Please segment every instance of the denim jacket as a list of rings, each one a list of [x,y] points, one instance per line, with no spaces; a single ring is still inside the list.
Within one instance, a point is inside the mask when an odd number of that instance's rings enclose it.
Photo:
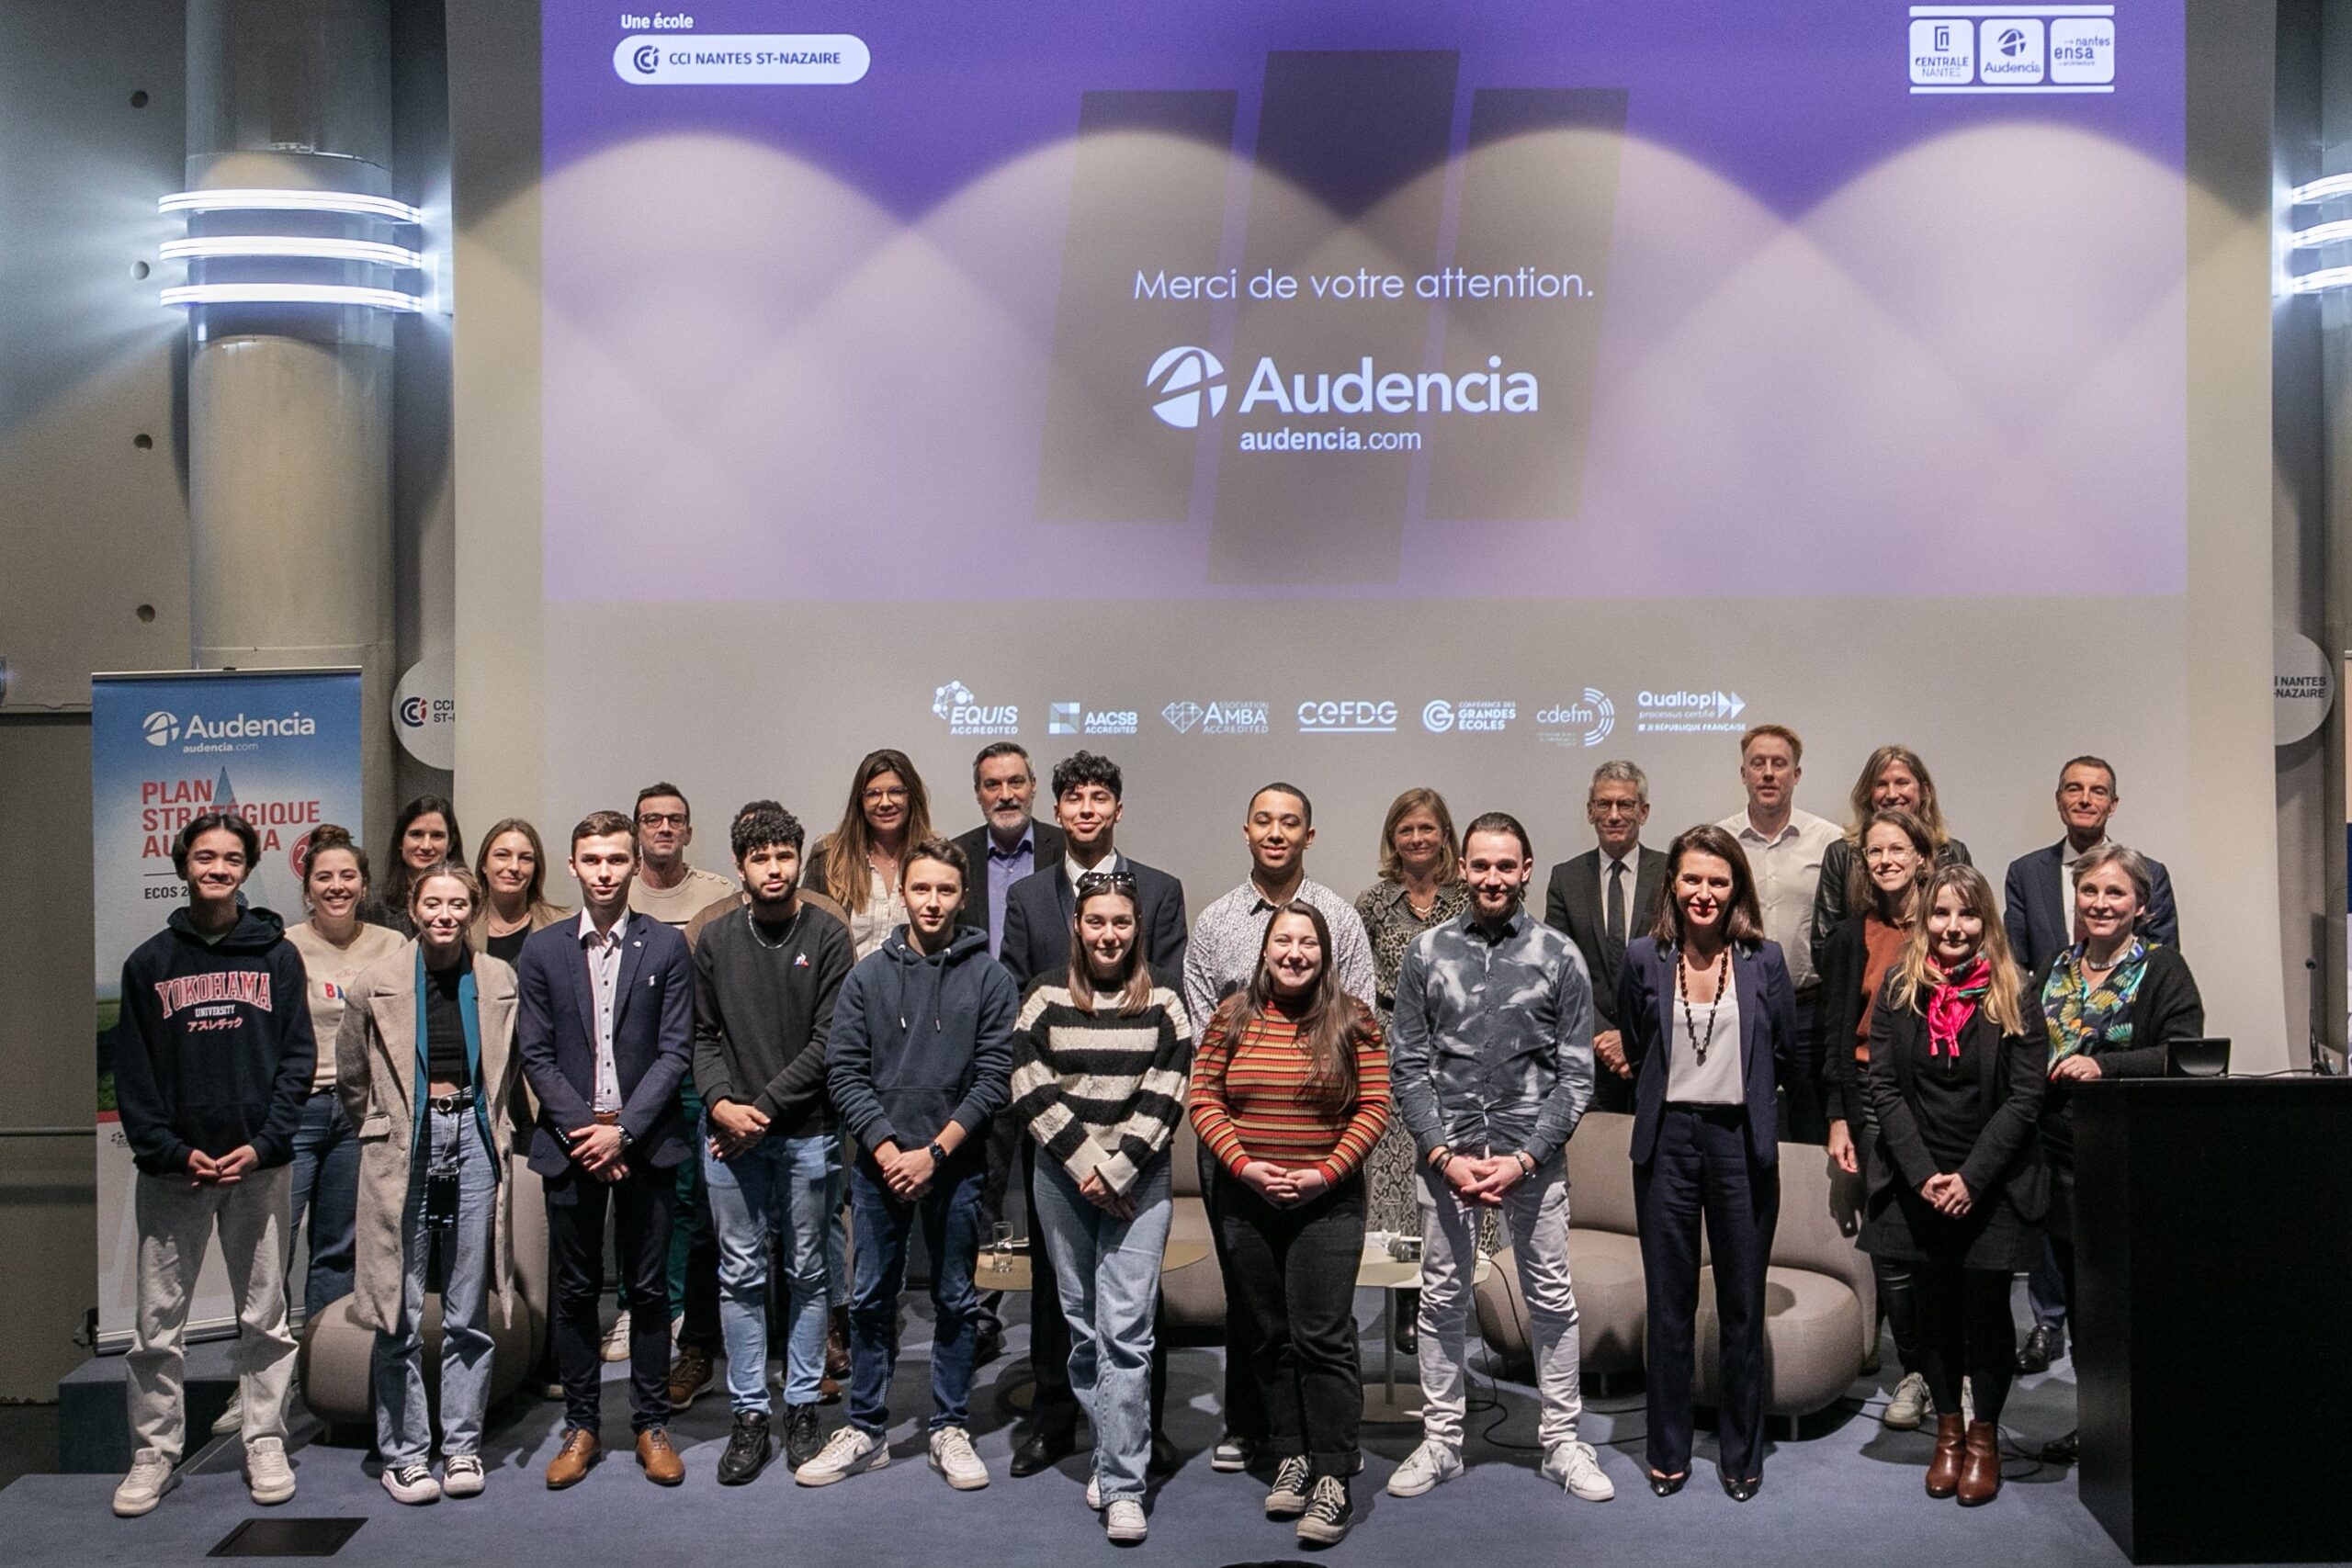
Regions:
[[[1399,974],[1390,1040],[1393,1097],[1423,1158],[1440,1145],[1501,1156],[1524,1151],[1540,1166],[1559,1154],[1591,1100],[1595,1080],[1592,993],[1584,959],[1570,939],[1518,908],[1499,937],[1489,937],[1473,910],[1419,935],[1408,950]]]

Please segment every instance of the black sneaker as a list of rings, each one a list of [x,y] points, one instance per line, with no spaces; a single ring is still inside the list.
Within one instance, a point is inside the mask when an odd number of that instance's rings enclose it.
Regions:
[[[786,1404],[784,1438],[784,1453],[788,1469],[796,1472],[821,1450],[822,1441],[819,1427],[818,1406],[814,1404]]]
[[[774,1448],[768,1416],[761,1412],[737,1413],[729,1443],[717,1466],[717,1481],[723,1485],[741,1485],[754,1480],[773,1457]]]
[[[1340,1477],[1327,1475],[1315,1481],[1306,1508],[1295,1529],[1299,1541],[1327,1546],[1336,1544],[1346,1537],[1352,1521],[1352,1505],[1347,1482]]]
[[[1295,1455],[1281,1459],[1272,1484],[1264,1500],[1264,1513],[1268,1518],[1281,1519],[1299,1517],[1308,1506],[1311,1479],[1309,1462],[1305,1456]]]

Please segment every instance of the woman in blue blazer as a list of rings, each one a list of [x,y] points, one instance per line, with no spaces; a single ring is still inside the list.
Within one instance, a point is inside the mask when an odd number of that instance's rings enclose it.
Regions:
[[[1629,945],[1620,983],[1618,1014],[1636,1097],[1631,1154],[1647,1301],[1648,1479],[1654,1494],[1670,1496],[1688,1480],[1693,1418],[1691,1392],[1702,1213],[1710,1243],[1721,1334],[1720,1461],[1723,1486],[1735,1500],[1747,1501],[1760,1489],[1765,1282],[1779,1208],[1777,1094],[1789,1094],[1792,1116],[1818,1113],[1814,1066],[1801,1058],[1792,983],[1779,945],[1765,940],[1751,870],[1736,839],[1720,828],[1703,825],[1679,835],[1668,851],[1666,895],[1653,932]]]

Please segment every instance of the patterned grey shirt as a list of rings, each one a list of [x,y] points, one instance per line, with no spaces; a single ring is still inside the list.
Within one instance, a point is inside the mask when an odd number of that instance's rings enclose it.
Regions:
[[[1264,900],[1250,881],[1209,904],[1193,925],[1182,971],[1184,1008],[1196,1032],[1204,1029],[1221,999],[1248,983],[1254,973],[1273,907]],[[1329,927],[1340,988],[1371,1008],[1376,999],[1375,975],[1370,942],[1361,918],[1348,900],[1313,879],[1304,879],[1295,897],[1321,911]]]
[[[1584,960],[1572,941],[1521,908],[1499,936],[1490,937],[1472,910],[1418,937],[1408,950],[1399,976],[1390,1039],[1393,1096],[1423,1158],[1440,1145],[1498,1155],[1524,1152],[1542,1166],[1562,1149],[1591,1099],[1595,1079],[1592,992]]]

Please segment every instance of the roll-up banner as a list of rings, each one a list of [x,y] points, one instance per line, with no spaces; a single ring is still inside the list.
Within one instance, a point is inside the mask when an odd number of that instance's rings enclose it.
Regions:
[[[277,911],[289,926],[304,918],[298,866],[311,831],[321,823],[337,823],[363,843],[360,673],[356,668],[95,675],[92,705],[96,1076],[97,1332],[100,1349],[126,1348],[135,1318],[136,1234],[132,1199],[136,1172],[116,1111],[113,1063],[122,965],[134,948],[162,929],[187,896],[170,853],[175,834],[192,818],[216,809],[245,816],[260,835],[261,856],[243,889],[247,905]],[[217,1249],[208,1258],[189,1318],[190,1332],[234,1330],[234,1305]],[[279,1005],[304,1006],[300,996]]]

